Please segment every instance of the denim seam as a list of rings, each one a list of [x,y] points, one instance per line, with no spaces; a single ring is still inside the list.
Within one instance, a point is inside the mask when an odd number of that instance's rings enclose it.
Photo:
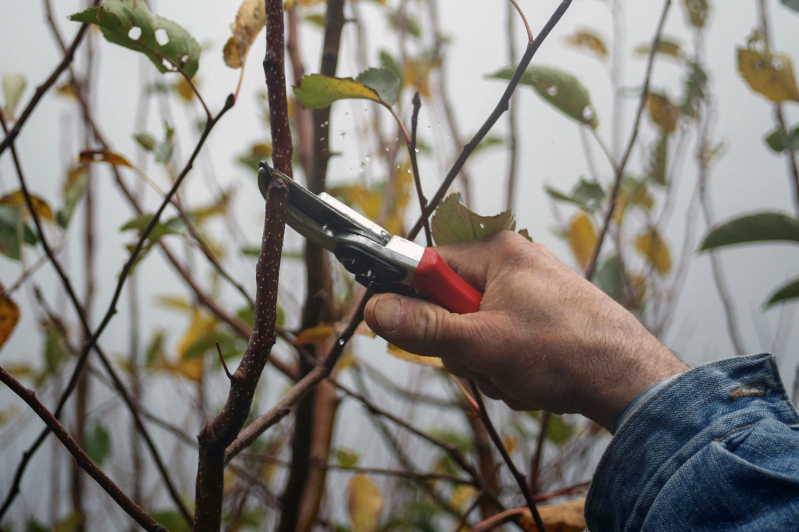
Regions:
[[[713,441],[720,442],[727,438],[729,436],[739,431],[749,428],[753,427],[756,423],[750,423],[750,424],[739,427],[728,432],[722,436],[716,438],[715,437]]]

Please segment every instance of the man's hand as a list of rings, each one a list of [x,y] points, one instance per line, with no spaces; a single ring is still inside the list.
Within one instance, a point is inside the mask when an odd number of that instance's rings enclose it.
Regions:
[[[531,243],[514,232],[503,232],[481,240],[436,248],[441,257],[467,282],[484,293],[480,312],[459,316],[426,301],[390,294],[376,295],[365,308],[365,320],[372,330],[393,344],[412,353],[441,358],[447,370],[459,377],[475,379],[483,393],[494,399],[500,399],[516,410],[547,410],[557,413],[581,413],[612,431],[616,419],[637,395],[658,380],[685,371],[687,367],[641,325],[633,315],[560,261],[543,245]]]

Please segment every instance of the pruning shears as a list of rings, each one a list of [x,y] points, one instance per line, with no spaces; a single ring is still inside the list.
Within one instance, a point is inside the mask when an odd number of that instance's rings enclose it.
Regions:
[[[389,292],[428,299],[451,312],[462,314],[477,312],[483,296],[454,272],[434,249],[425,247],[400,237],[391,235],[383,228],[326,193],[314,194],[281,172],[261,162],[259,166],[258,183],[261,193],[265,198],[268,182],[279,176],[289,184],[289,204],[287,224],[308,240],[332,252],[347,270],[355,275],[357,281],[377,294]]]

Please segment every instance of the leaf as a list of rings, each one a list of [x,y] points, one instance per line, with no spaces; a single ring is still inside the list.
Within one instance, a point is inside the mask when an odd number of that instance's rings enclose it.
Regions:
[[[156,142],[155,138],[151,135],[147,133],[140,133],[132,135],[134,139],[145,151],[153,151],[155,146]]]
[[[377,532],[385,504],[379,488],[370,477],[364,474],[357,474],[352,476],[348,484],[348,507],[352,532]]]
[[[664,131],[650,154],[648,172],[648,177],[652,178],[657,183],[662,186],[667,185],[667,171],[668,151],[669,137]]]
[[[218,322],[215,318],[200,310],[196,310],[192,313],[192,317],[188,328],[185,332],[178,344],[177,349],[178,354],[181,359],[191,358],[190,350],[197,341],[207,334],[214,331]]]
[[[50,528],[43,525],[34,518],[29,518],[25,526],[24,532],[50,532]]]
[[[23,229],[23,210],[19,207],[14,207],[0,206],[0,253],[13,260],[20,260],[22,255]]]
[[[694,28],[703,28],[708,18],[710,6],[709,5],[708,0],[684,0],[683,3],[689,22]]]
[[[670,102],[668,97],[662,94],[650,93],[647,100],[649,115],[653,122],[659,126],[666,134],[675,131],[680,113],[680,109]]]
[[[569,195],[567,195],[553,188],[546,186],[545,190],[549,196],[558,201],[562,201],[572,203],[587,211],[594,212],[600,207],[601,203],[605,196],[605,192],[601,185],[596,182],[589,182],[582,178],[579,182],[573,187]]]
[[[155,299],[155,304],[168,309],[176,310],[180,312],[194,312],[195,306],[188,299],[182,296],[158,295]]]
[[[13,332],[19,320],[20,312],[18,305],[6,294],[0,283],[0,349],[4,345]]]
[[[579,49],[583,49],[592,52],[603,60],[607,59],[608,53],[607,48],[602,39],[591,30],[587,29],[583,29],[574,33],[574,34],[564,37],[564,42],[569,45]]]
[[[465,510],[467,504],[474,499],[478,492],[475,487],[468,485],[461,485],[452,490],[449,501],[451,505],[461,511]]]
[[[37,384],[41,384],[45,378],[57,372],[68,357],[68,351],[62,330],[51,322],[43,321],[40,324],[45,336],[43,355],[43,368],[36,380]]]
[[[775,212],[761,212],[746,215],[728,220],[713,227],[704,238],[699,251],[718,248],[724,246],[746,243],[770,241],[788,241],[799,242],[799,219],[793,217],[786,214]]]
[[[174,510],[152,510],[148,512],[151,517],[170,532],[191,532],[191,525],[188,524],[182,514]]]
[[[321,344],[336,333],[336,329],[330,325],[320,325],[305,330],[299,333],[295,339],[291,342],[293,346],[298,346],[312,344]]]
[[[584,271],[593,251],[597,237],[593,224],[585,213],[580,212],[574,216],[567,231],[567,237],[572,252],[578,264]]]
[[[520,80],[520,84],[532,86],[541,97],[571,118],[579,122],[595,128],[598,126],[598,120],[587,90],[575,76],[555,68],[538,65],[534,65],[527,68]],[[515,68],[505,68],[487,77],[493,78],[511,80],[515,72]]]
[[[80,512],[74,511],[66,517],[62,519],[52,528],[52,532],[77,532],[84,523],[84,517]]]
[[[105,162],[117,166],[122,166],[134,168],[132,164],[127,159],[121,155],[107,150],[85,150],[80,152],[79,157],[79,162],[85,164],[100,162]]]
[[[87,165],[79,164],[71,167],[67,174],[63,189],[63,193],[64,203],[62,208],[57,211],[56,216],[56,221],[62,229],[66,229],[70,222],[75,209],[85,190],[88,179]]]
[[[799,278],[795,278],[778,288],[770,297],[764,306],[767,308],[779,303],[787,301],[787,300],[799,298]]]
[[[553,443],[558,446],[568,441],[574,432],[575,427],[562,416],[558,415],[551,415],[550,417],[549,426],[546,434],[546,438]]]
[[[270,158],[272,151],[272,146],[266,143],[257,143],[251,146],[249,153],[243,154],[238,157],[238,162],[248,167],[257,172],[259,167],[260,162]]]
[[[3,72],[2,77],[2,83],[4,103],[3,111],[13,116],[23,93],[27,85],[27,81],[24,75],[19,73]]]
[[[163,361],[165,357],[164,345],[166,340],[166,331],[160,328],[154,335],[147,347],[145,353],[145,365],[148,367],[155,367],[159,361]]]
[[[680,106],[681,112],[689,117],[695,117],[697,113],[698,103],[706,98],[706,87],[708,80],[707,74],[698,63],[692,62],[688,62],[689,72],[684,82],[684,99]]]
[[[342,466],[347,467],[354,467],[358,464],[360,459],[360,455],[357,451],[350,449],[340,448],[335,449],[335,455],[337,463]]]
[[[231,68],[241,68],[251,46],[260,32],[265,26],[265,3],[261,0],[243,0],[237,14],[235,22],[231,26],[233,35],[225,45],[223,53],[225,64]]]
[[[112,446],[111,436],[107,429],[98,423],[95,423],[93,430],[85,435],[83,448],[86,453],[98,466],[102,465],[105,459],[110,453]]]
[[[617,255],[614,254],[606,259],[597,270],[595,278],[595,284],[610,297],[617,301],[621,301],[623,296],[624,284],[624,279],[620,261]]]
[[[180,68],[190,79],[198,71],[201,48],[192,36],[179,25],[165,18],[152,14],[147,7],[147,3],[140,0],[108,0],[98,7],[92,7],[70,16],[70,20],[99,25],[105,38],[110,42],[145,54],[161,73],[173,72]]]
[[[781,0],[781,3],[788,8],[795,11],[799,12],[799,0]]]
[[[565,502],[538,507],[539,513],[545,527],[548,532],[581,532],[586,529],[586,522],[584,516],[585,497]],[[524,530],[530,532],[537,532],[537,528],[528,508],[524,507],[521,512],[522,515],[518,522],[519,526]],[[478,532],[478,528],[476,526],[473,531]]]
[[[154,242],[164,236],[174,234],[182,234],[186,228],[183,220],[176,216],[164,222],[157,222],[147,237],[150,242]],[[146,213],[130,220],[120,227],[120,232],[135,230],[143,230],[147,228],[154,214]]]
[[[389,343],[387,347],[387,353],[393,357],[413,363],[421,366],[425,366],[443,368],[443,364],[439,358],[420,356],[405,351],[394,345]]]
[[[356,81],[374,90],[382,100],[392,106],[397,100],[399,94],[400,80],[389,68],[369,68],[357,76]]]
[[[27,204],[22,190],[15,190],[0,197],[0,206],[13,207],[21,207],[26,214],[28,213]],[[46,201],[40,197],[30,193],[30,198],[34,209],[39,217],[50,221],[54,220],[53,211]]]
[[[638,236],[635,240],[635,247],[659,273],[664,274],[669,272],[671,268],[671,260],[668,246],[659,234],[655,228]]]
[[[401,81],[404,77],[403,69],[393,56],[388,52],[382,49],[379,54],[379,60],[382,67],[386,68],[391,71],[392,71]]]
[[[748,40],[748,47],[737,47],[737,64],[738,70],[751,89],[765,96],[769,100],[774,102],[791,101],[799,101],[799,89],[794,74],[790,57],[785,54],[767,51],[765,40],[759,30],[755,30]]]
[[[297,86],[293,87],[293,92],[304,109],[317,109],[329,107],[334,101],[344,99],[365,99],[381,103],[380,97],[375,90],[350,78],[339,78],[331,77],[320,74],[314,74],[302,77]]]
[[[313,13],[315,14],[310,14],[303,17],[304,20],[311,23],[316,26],[323,29],[325,28],[325,15],[320,13]]]
[[[774,152],[779,153],[785,150],[794,151],[799,151],[799,125],[791,133],[787,133],[785,129],[777,128],[768,133],[764,139],[766,143]]]
[[[659,43],[655,53],[679,59],[683,58],[680,44],[673,40],[666,38],[662,38]],[[633,52],[636,56],[643,57],[648,56],[651,50],[651,43],[645,43],[636,47]]]
[[[510,209],[495,216],[481,216],[470,210],[461,203],[461,193],[453,193],[446,197],[438,206],[432,219],[431,226],[433,236],[437,245],[443,245],[476,239],[491,235],[504,230],[512,230],[514,226],[514,217]]]

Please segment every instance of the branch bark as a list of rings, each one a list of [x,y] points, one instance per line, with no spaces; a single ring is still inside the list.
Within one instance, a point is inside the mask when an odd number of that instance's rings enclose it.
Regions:
[[[236,438],[247,419],[260,377],[267,363],[275,338],[276,313],[280,263],[288,202],[288,185],[280,178],[276,178],[269,184],[266,201],[266,214],[259,260],[256,269],[257,281],[253,331],[241,363],[231,377],[231,385],[227,401],[218,416],[204,427],[198,436],[199,448],[198,472],[196,482],[196,510],[194,524],[194,532],[219,532],[221,523],[224,482],[225,449]]]

